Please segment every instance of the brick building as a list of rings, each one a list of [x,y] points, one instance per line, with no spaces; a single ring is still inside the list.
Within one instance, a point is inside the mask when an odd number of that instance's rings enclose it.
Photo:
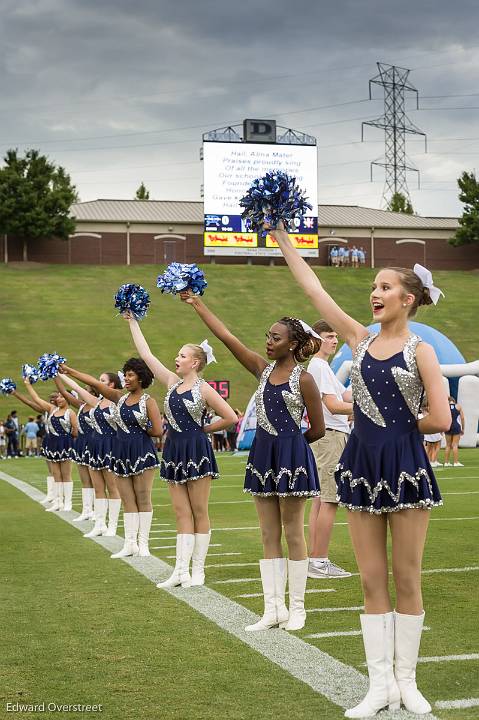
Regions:
[[[206,258],[203,253],[203,206],[202,202],[184,201],[97,200],[72,205],[72,214],[76,219],[76,231],[67,241],[48,239],[28,244],[28,261],[70,264],[160,264],[174,261],[206,263],[210,262],[236,264],[248,262],[247,258],[225,257]],[[388,265],[410,266],[416,261],[433,269],[448,269],[469,270],[479,267],[479,246],[452,247],[448,242],[458,225],[457,218],[429,218],[355,206],[331,205],[319,205],[319,257],[309,259],[312,264],[327,264],[330,246],[362,246],[366,252],[367,264],[377,267]],[[4,258],[7,251],[8,261],[21,261],[23,257],[23,243],[20,239],[9,238],[4,241]],[[253,264],[270,264],[271,258],[260,257],[249,259]],[[274,262],[279,263],[284,261],[275,257]]]

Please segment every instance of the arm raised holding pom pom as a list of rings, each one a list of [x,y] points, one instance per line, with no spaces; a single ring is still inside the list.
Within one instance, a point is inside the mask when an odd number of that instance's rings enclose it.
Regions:
[[[91,408],[95,406],[98,401],[98,397],[89,392],[66,374],[59,373],[54,380],[60,393],[70,402],[77,407],[87,404],[85,405]],[[73,396],[71,391],[66,390],[64,383],[68,384],[78,395],[78,399]]]
[[[24,381],[25,386],[28,392],[36,406],[39,407],[41,412],[45,411],[49,413],[56,409],[56,405],[47,401],[43,400],[33,388],[28,378],[25,378]]]
[[[103,397],[116,403],[121,398],[125,391],[116,388],[86,373],[81,372],[64,364],[60,366],[60,370],[63,374],[74,378],[90,386],[99,392]]]
[[[179,379],[178,375],[169,370],[151,351],[149,346],[140,328],[137,320],[131,311],[127,311],[123,313],[123,317],[128,321],[133,341],[140,357],[148,366],[157,379],[167,387],[169,387],[176,383]]]

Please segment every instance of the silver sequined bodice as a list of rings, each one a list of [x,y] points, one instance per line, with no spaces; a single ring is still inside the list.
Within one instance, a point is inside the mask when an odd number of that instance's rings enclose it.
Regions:
[[[305,406],[300,387],[300,376],[303,370],[300,365],[296,365],[293,369],[287,383],[283,383],[279,385],[273,385],[269,382],[269,378],[275,366],[275,362],[266,367],[262,374],[258,388],[255,394],[257,425],[271,435],[275,436],[300,430]]]

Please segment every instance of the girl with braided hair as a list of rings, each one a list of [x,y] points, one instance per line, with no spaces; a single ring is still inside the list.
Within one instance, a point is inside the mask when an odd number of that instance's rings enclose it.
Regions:
[[[221,320],[211,312],[200,298],[189,291],[180,294],[183,301],[192,306],[209,329],[226,346],[242,365],[260,381],[256,394],[257,429],[246,467],[244,491],[254,497],[262,534],[264,557],[259,563],[264,596],[264,613],[260,621],[247,627],[246,631],[260,631],[279,626],[289,630],[300,630],[305,622],[304,596],[307,578],[308,562],[304,532],[304,515],[306,498],[319,495],[319,481],[313,454],[308,444],[322,437],[325,431],[321,400],[315,380],[299,365],[320,350],[320,338],[304,323],[297,318],[285,317],[273,324],[266,333],[266,353],[268,360],[247,347],[231,333]],[[305,407],[311,427],[303,434],[300,426]],[[287,560],[283,557],[281,539],[283,527],[290,556]],[[285,603],[286,582],[289,577],[289,611]]]

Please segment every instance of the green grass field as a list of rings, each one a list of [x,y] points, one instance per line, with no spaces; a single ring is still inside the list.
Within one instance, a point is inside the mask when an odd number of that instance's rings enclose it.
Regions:
[[[0,326],[3,332],[0,347],[0,377],[11,376],[21,384],[21,365],[26,362],[36,362],[40,354],[56,350],[65,355],[72,366],[94,374],[119,369],[134,352],[127,325],[120,317],[115,317],[113,295],[123,282],[138,282],[150,291],[152,302],[150,311],[142,326],[154,352],[171,367],[179,347],[186,342],[200,342],[209,334],[192,309],[181,304],[180,299],[162,295],[156,287],[156,277],[164,267],[142,266],[54,266],[31,264],[26,267],[19,263],[11,266],[0,266]],[[204,299],[243,341],[257,351],[264,353],[264,334],[273,322],[284,315],[297,316],[312,324],[318,316],[284,267],[206,265],[205,270],[209,285]],[[416,319],[433,326],[448,336],[458,347],[468,362],[479,358],[479,337],[477,331],[477,317],[479,313],[479,273],[436,272],[433,279],[447,296],[437,306],[421,309]],[[366,324],[370,324],[369,287],[375,271],[368,269],[347,269],[321,268],[320,275],[326,287],[347,312]],[[206,368],[205,379],[229,379],[231,383],[231,405],[244,409],[255,389],[255,379],[244,370],[218,342],[213,342],[218,364]],[[0,416],[12,409],[10,399],[0,398]],[[163,397],[162,387],[156,386],[152,393],[161,401]],[[47,394],[49,387],[39,385],[39,390]]]
[[[105,719],[139,718],[215,720],[251,718],[285,720],[291,718],[336,720],[344,716],[341,709],[164,591],[120,561],[112,561],[103,547],[81,537],[81,533],[8,484],[0,480],[0,520],[2,592],[0,717],[12,717],[5,710],[7,702],[101,703]],[[477,593],[477,525],[479,518],[479,453],[474,450],[460,450],[464,468],[445,468],[437,471],[445,506],[432,511],[424,568],[423,584],[428,630],[422,635],[421,658],[478,653],[477,624],[473,614]],[[222,477],[214,483],[211,497],[212,543],[207,564],[207,585],[260,615],[262,598],[243,596],[261,593],[258,562],[262,552],[253,501],[242,493],[245,456],[218,455]],[[362,643],[359,636],[310,639],[308,634],[359,629],[359,612],[348,609],[362,604],[359,578],[355,576],[338,581],[308,580],[308,588],[330,591],[306,594],[307,626],[296,635],[349,665],[365,673]],[[479,697],[478,661],[462,659],[418,664],[419,685],[432,704],[435,717],[447,720],[476,720],[479,709],[442,710],[433,706],[438,701]],[[166,487],[156,480],[153,497],[155,518],[151,544],[154,555],[173,564],[174,520]],[[40,458],[2,461],[0,470],[45,490],[45,464]],[[339,564],[356,573],[344,512],[339,510],[329,555]],[[79,511],[79,482],[75,476],[75,509]],[[38,714],[22,713],[22,718],[38,717]]]

